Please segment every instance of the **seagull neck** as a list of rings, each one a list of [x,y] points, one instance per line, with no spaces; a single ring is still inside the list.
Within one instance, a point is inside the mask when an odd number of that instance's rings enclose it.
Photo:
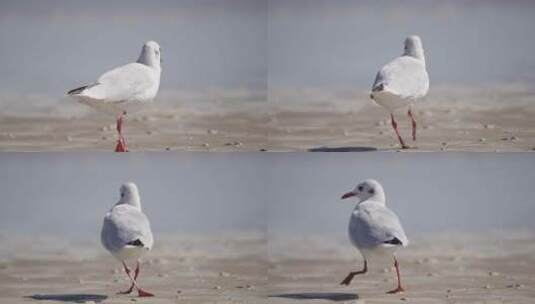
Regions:
[[[155,69],[159,71],[161,71],[161,69],[160,62],[150,54],[147,51],[143,50],[140,55],[137,61],[137,63],[143,64],[150,67]]]
[[[405,56],[409,56],[417,59],[421,61],[424,65],[425,67],[426,62],[424,52],[422,48],[411,48],[404,53]]]
[[[130,197],[132,198],[125,199],[121,199],[116,205],[116,206],[121,205],[129,205],[133,207],[134,207],[140,211],[141,211],[141,206],[139,197]]]
[[[380,190],[382,191],[376,191],[376,193],[372,196],[358,203],[357,207],[357,209],[359,205],[366,202],[371,202],[380,204],[384,206],[386,205],[386,200],[384,191]]]

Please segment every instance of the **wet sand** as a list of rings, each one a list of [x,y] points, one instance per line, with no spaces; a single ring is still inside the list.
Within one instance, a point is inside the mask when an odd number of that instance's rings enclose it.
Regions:
[[[222,92],[188,98],[178,97],[168,94],[142,113],[132,115],[127,122],[127,140],[132,151],[325,151],[366,151],[371,150],[398,151],[399,147],[390,123],[388,113],[369,99],[365,91],[311,89],[296,90],[277,90],[269,93],[269,102],[262,101],[262,93]],[[405,151],[531,151],[535,148],[535,94],[528,87],[510,86],[501,88],[477,89],[437,88],[432,91],[425,101],[418,103],[414,110],[419,127],[416,142],[410,141],[410,125],[406,113],[396,113],[402,135],[413,148]],[[66,100],[60,106],[30,115],[19,112],[5,112],[0,115],[0,151],[111,151],[116,139],[114,117],[102,114]]]
[[[156,246],[143,262],[140,284],[148,290],[156,293],[157,297],[141,299],[134,296],[116,295],[116,291],[129,285],[116,261],[101,249],[97,243],[71,243],[50,239],[33,240],[28,238],[9,241],[6,236],[1,237],[4,244],[0,266],[0,303],[51,303],[66,302],[89,303],[126,303],[131,301],[146,303],[421,303],[530,303],[535,297],[535,236],[530,233],[491,233],[483,235],[446,234],[424,236],[412,239],[412,244],[398,253],[406,293],[387,296],[385,292],[393,288],[395,276],[391,265],[370,261],[370,272],[364,276],[356,277],[349,287],[338,285],[349,270],[360,268],[363,262],[347,240],[336,240],[323,236],[270,238],[268,243],[258,234],[242,234],[211,236],[168,236],[160,238]]]
[[[230,236],[211,237],[202,236],[194,237],[170,236],[157,238],[156,248],[143,258],[139,280],[139,285],[157,296],[150,298],[137,298],[135,292],[131,295],[116,295],[117,291],[126,289],[130,284],[118,261],[102,249],[98,243],[90,244],[57,243],[56,248],[47,240],[34,240],[28,239],[16,241],[12,248],[25,250],[16,257],[2,262],[0,266],[0,303],[57,303],[61,302],[88,303],[130,303],[134,302],[151,303],[255,303],[259,291],[266,282],[266,267],[263,238],[256,235]],[[67,248],[73,244],[77,247]]]
[[[395,288],[395,272],[391,260],[369,261],[369,272],[363,276],[356,276],[349,287],[339,285],[349,271],[361,270],[363,262],[358,253],[349,245],[347,240],[333,241],[319,237],[308,237],[276,242],[273,246],[277,253],[272,255],[270,273],[270,299],[277,299],[272,303],[298,303],[300,299],[304,303],[327,303],[331,302],[356,303],[530,303],[535,297],[535,249],[534,235],[451,235],[433,235],[412,239],[410,246],[399,251],[397,255],[401,270],[403,284],[406,292],[393,295],[385,293]]]

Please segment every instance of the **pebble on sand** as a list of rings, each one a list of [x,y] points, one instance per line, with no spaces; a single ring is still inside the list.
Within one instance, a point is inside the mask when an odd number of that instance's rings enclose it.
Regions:
[[[223,144],[226,146],[232,146],[237,147],[242,145],[242,143],[240,142],[234,141],[236,142],[230,142]]]

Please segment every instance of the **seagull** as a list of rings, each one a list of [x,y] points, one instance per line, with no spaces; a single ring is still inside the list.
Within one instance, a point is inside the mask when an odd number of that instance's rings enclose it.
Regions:
[[[147,251],[151,250],[153,243],[153,237],[148,219],[141,209],[140,196],[136,184],[130,182],[123,184],[120,188],[120,199],[106,214],[104,218],[101,234],[101,241],[104,247],[116,258],[121,261],[125,271],[132,283],[129,289],[124,291],[120,291],[119,294],[130,294],[135,287],[138,292],[138,297],[150,297],[155,295],[143,290],[137,285],[137,279],[140,269],[140,259]],[[133,278],[126,262],[136,261],[136,268]]]
[[[115,152],[127,152],[128,150],[125,139],[123,135],[123,122],[126,118],[127,110],[139,110],[144,103],[152,102],[157,94],[160,84],[161,68],[160,45],[153,41],[148,41],[143,46],[139,57],[136,62],[127,64],[108,71],[101,75],[96,82],[89,84],[70,90],[67,94],[74,97],[80,102],[89,106],[99,111],[110,112],[115,114],[120,113],[117,119],[116,126],[118,137]]]
[[[395,119],[393,114],[396,109],[408,107],[408,114],[412,123],[412,140],[416,141],[416,121],[411,110],[412,103],[416,100],[425,96],[429,89],[429,79],[426,67],[424,52],[421,40],[419,36],[413,35],[405,39],[404,46],[404,52],[402,56],[396,58],[384,66],[377,74],[373,84],[370,96],[376,103],[382,106],[390,112],[392,126],[403,149],[410,148],[405,143],[399,133]]]
[[[348,230],[350,239],[353,245],[360,251],[364,258],[364,266],[362,270],[350,272],[347,276],[341,283],[341,285],[349,285],[355,275],[365,274],[367,271],[367,262],[369,258],[374,255],[392,255],[397,275],[397,288],[387,293],[397,293],[405,291],[401,285],[399,264],[394,254],[398,248],[408,246],[408,240],[396,214],[385,205],[385,194],[383,188],[380,183],[372,179],[368,179],[356,186],[354,190],[343,195],[341,199],[346,199],[352,197],[356,197],[358,202],[351,215]]]

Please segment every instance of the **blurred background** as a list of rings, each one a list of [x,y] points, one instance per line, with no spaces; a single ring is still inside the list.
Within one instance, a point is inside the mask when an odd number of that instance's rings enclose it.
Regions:
[[[403,41],[408,35],[417,34],[422,38],[432,86],[447,85],[471,86],[510,83],[532,84],[535,79],[535,42],[532,31],[535,26],[535,2],[525,0],[505,1],[465,1],[413,0],[407,1],[375,0],[269,0],[269,88],[302,87],[348,87],[368,90],[372,83],[376,72],[386,63],[403,52]]]
[[[94,80],[106,70],[137,60],[143,43],[148,40],[156,40],[162,47],[163,69],[161,83],[160,99],[175,95],[176,90],[194,92],[212,89],[233,89],[247,92],[266,89],[267,34],[267,2],[244,0],[201,0],[113,1],[53,0],[44,2],[35,0],[23,1],[1,0],[0,5],[0,38],[3,42],[0,46],[0,108],[8,102],[14,108],[25,102],[40,106],[57,103],[69,89]]]
[[[377,70],[386,62],[401,53],[404,38],[412,33],[422,36],[433,85],[448,84],[468,85],[510,82],[532,83],[535,75],[535,42],[531,29],[535,27],[535,4],[531,1],[445,1],[335,0],[247,0],[111,1],[53,0],[44,2],[35,0],[21,1],[1,0],[0,5],[0,39],[4,41],[0,47],[0,93],[40,94],[60,97],[70,88],[94,80],[105,70],[135,60],[143,43],[151,39],[160,43],[163,51],[162,91],[191,88],[265,88],[268,77],[270,87],[299,87],[330,86],[368,89]]]
[[[86,238],[99,240],[103,216],[119,199],[119,188],[123,182],[134,181],[140,190],[142,208],[149,218],[155,234],[221,233],[237,231],[261,232],[265,230],[265,207],[260,194],[265,191],[262,174],[263,162],[257,155],[236,153],[168,153],[117,155],[108,153],[0,153],[0,191],[2,195],[0,206],[0,235],[56,236],[68,238]]]
[[[340,200],[343,194],[354,189],[357,184],[369,178],[377,179],[384,186],[387,206],[397,213],[409,238],[436,233],[489,233],[517,231],[533,231],[535,224],[531,219],[535,215],[534,190],[532,186],[535,174],[532,169],[535,164],[535,160],[530,153],[450,153],[439,153],[285,153],[274,156],[267,171],[267,183],[264,187],[271,190],[268,205],[268,226],[269,236],[291,235],[302,236],[325,234],[346,240],[350,214],[356,205],[356,200]]]
[[[64,92],[96,79],[105,70],[136,60],[143,42],[152,38],[162,45],[163,71],[160,90],[152,107],[147,106],[139,120],[152,122],[150,126],[131,128],[139,150],[160,150],[167,149],[196,151],[236,149],[250,151],[265,149],[288,151],[304,151],[312,147],[350,145],[388,147],[394,142],[385,111],[369,100],[369,89],[378,70],[386,63],[402,53],[404,38],[415,33],[422,37],[431,86],[425,101],[415,105],[415,113],[422,126],[422,148],[435,151],[443,148],[442,142],[462,150],[493,151],[529,151],[535,146],[533,115],[535,111],[535,42],[532,31],[535,26],[535,2],[526,0],[503,1],[371,0],[228,0],[84,1],[80,0],[20,1],[0,0],[0,129],[0,149],[12,151],[31,150],[104,150],[113,145],[113,121],[68,97]],[[402,130],[407,119],[399,119]]]
[[[399,215],[408,235],[443,232],[475,232],[532,230],[535,226],[532,219],[535,214],[533,181],[535,160],[529,153],[415,153],[188,153],[184,152],[117,155],[102,153],[1,153],[0,158],[0,191],[2,195],[0,206],[0,234],[79,236],[98,239],[103,215],[118,201],[119,186],[126,181],[135,181],[140,189],[143,208],[151,220],[154,231],[158,233],[217,233],[237,231],[249,231],[276,234],[314,235],[318,233],[335,234],[345,238],[349,215],[357,202],[349,200],[340,201],[341,194],[353,189],[356,184],[368,178],[375,178],[381,182],[386,192],[387,205]]]

